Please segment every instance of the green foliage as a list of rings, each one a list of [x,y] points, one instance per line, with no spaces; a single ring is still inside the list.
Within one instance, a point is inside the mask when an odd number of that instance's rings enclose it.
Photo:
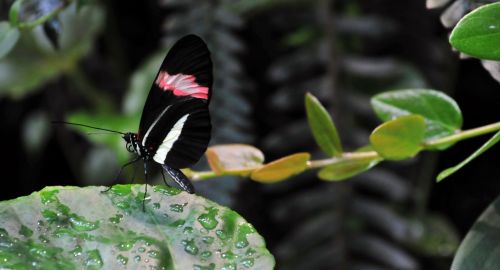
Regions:
[[[399,160],[409,158],[415,156],[422,148],[422,143],[424,138],[425,128],[424,118],[419,115],[408,115],[406,116],[402,116],[384,123],[375,129],[370,136],[370,141],[375,151],[376,151],[384,158],[392,160]]]
[[[452,31],[449,41],[454,48],[468,55],[483,59],[500,60],[500,31],[500,3],[492,3],[480,7],[474,10],[462,18]]]
[[[70,122],[84,124],[93,126],[96,123],[106,123],[106,126],[97,126],[97,127],[124,132],[132,130],[136,130],[141,116],[138,114],[126,117],[111,113],[98,113],[78,112],[69,116],[66,120]],[[116,153],[118,160],[122,163],[126,162],[129,158],[130,154],[126,149],[124,145],[124,141],[121,135],[113,133],[109,134],[98,134],[90,135],[87,133],[98,132],[96,130],[80,126],[68,126],[75,129],[83,135],[87,135],[87,138],[94,143],[103,144],[111,148]]]
[[[246,175],[246,172],[250,173],[254,169],[262,166],[264,159],[264,154],[258,149],[250,145],[238,144],[230,144],[226,145],[220,145],[209,147],[206,152],[208,162],[212,170],[218,175],[227,174]]]
[[[344,158],[340,158],[339,161],[322,169],[318,173],[318,177],[323,180],[331,181],[335,181],[344,180],[354,176],[370,169],[375,166],[381,161],[384,160],[380,157],[376,156],[370,156],[366,157],[362,157],[361,159]],[[368,147],[355,151],[359,153],[368,152],[372,150],[372,147]]]
[[[6,22],[0,22],[0,59],[7,55],[17,42],[20,36],[19,30],[15,27],[11,27],[10,23]]]
[[[426,126],[425,139],[429,140],[451,135],[459,131],[462,125],[462,116],[459,107],[453,99],[441,92],[432,90],[416,89],[410,89],[406,90],[400,90],[387,92],[374,96],[371,100],[371,104],[377,115],[383,121],[388,121],[394,118],[405,115],[414,114],[420,115],[425,118]]]
[[[307,93],[305,97],[305,105],[307,114],[308,122],[314,137],[317,143],[323,151],[327,154],[331,156],[340,156],[342,153],[342,145],[335,126],[332,119],[326,110],[317,99],[311,93]]]
[[[272,183],[280,181],[302,172],[307,168],[310,157],[310,153],[297,153],[279,159],[267,164],[260,168],[253,171],[251,175],[251,179],[263,183]]]
[[[142,209],[145,185],[115,185],[110,191],[103,193],[104,187],[48,187],[31,195],[0,203],[0,268],[5,269],[108,269],[140,269],[144,268],[173,269],[273,269],[274,259],[267,250],[263,239],[250,224],[235,212],[198,196],[185,193],[173,188],[162,186],[150,187],[144,211]]]
[[[454,258],[451,268],[451,270],[470,270],[474,269],[489,270],[496,270],[500,264],[500,197],[498,197],[481,215],[472,227],[461,244]]]
[[[494,145],[500,141],[500,131],[499,131],[490,139],[483,145],[466,159],[460,163],[454,166],[444,170],[437,176],[437,180],[438,182],[446,178],[460,169],[474,159],[486,151]]]

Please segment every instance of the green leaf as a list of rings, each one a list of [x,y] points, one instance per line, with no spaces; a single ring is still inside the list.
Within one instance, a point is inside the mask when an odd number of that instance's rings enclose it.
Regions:
[[[383,121],[387,121],[404,115],[415,114],[421,115],[425,119],[426,125],[425,139],[428,140],[440,138],[451,135],[459,131],[462,125],[462,117],[461,112],[457,104],[453,99],[441,92],[432,90],[418,89],[409,89],[407,90],[400,90],[387,92],[374,96],[371,100],[371,104],[377,115]]]
[[[0,22],[0,59],[7,55],[15,45],[17,42],[20,36],[19,30],[15,27],[11,27],[10,23],[6,22]]]
[[[354,159],[347,157],[343,157],[333,164],[325,167],[318,172],[318,177],[323,180],[330,181],[337,181],[347,179],[370,169],[378,164],[383,159],[379,157],[368,157],[360,159]],[[361,153],[373,151],[373,148],[370,144],[355,151],[357,153]]]
[[[16,26],[18,25],[18,21],[21,5],[22,1],[25,1],[23,0],[16,0],[11,6],[9,10],[9,20],[11,25]]]
[[[217,145],[207,148],[206,154],[208,162],[212,170],[217,174],[227,173],[230,174],[234,173],[238,175],[246,176],[257,167],[260,167],[264,161],[264,156],[262,152],[254,146],[242,144],[227,144],[225,145]]]
[[[331,156],[338,156],[342,154],[342,145],[335,126],[332,119],[325,108],[321,104],[316,97],[309,93],[307,93],[305,99],[305,104],[308,121],[312,132],[315,139],[317,143],[324,152]]]
[[[460,163],[452,167],[446,169],[441,172],[437,177],[437,182],[441,181],[445,178],[449,176],[459,170],[468,163],[483,153],[494,145],[500,141],[500,131],[499,131],[490,139],[471,155],[466,159]]]
[[[422,148],[421,144],[423,142],[425,130],[425,122],[423,117],[419,115],[406,115],[384,123],[375,129],[370,136],[370,141],[375,151],[376,151],[384,158],[392,160],[399,160],[412,157],[418,153]]]
[[[290,155],[274,161],[269,163],[258,169],[252,172],[251,179],[263,183],[274,183],[288,178],[292,176],[302,172],[307,168],[307,164],[310,159],[310,153],[298,153],[296,154]]]
[[[468,55],[483,59],[496,60],[500,60],[500,2],[497,2],[482,6],[474,10],[462,18],[454,28],[450,36],[450,42],[453,47],[462,52]]]
[[[273,269],[274,259],[265,246],[264,240],[251,225],[235,212],[203,198],[165,186],[149,186],[144,211],[142,209],[145,185],[115,185],[107,192],[102,192],[107,187],[49,187],[31,195],[0,203],[0,269],[33,269],[33,264],[38,269],[222,269]]]
[[[454,258],[451,268],[451,270],[471,270],[475,269],[488,270],[497,270],[500,263],[500,197],[496,197],[498,198],[484,211],[463,240]]]
[[[378,164],[382,159],[370,160],[372,161],[355,160],[343,159],[339,161],[320,170],[318,174],[318,177],[323,180],[331,181],[335,181],[344,180],[352,177],[363,172],[368,170]]]
[[[67,119],[68,122],[78,123],[124,132],[133,132],[137,131],[140,119],[139,120],[140,115],[128,116],[126,117],[120,114],[94,113],[78,112],[70,115]],[[86,127],[78,126],[70,126],[69,124],[68,128],[73,128],[89,139],[91,142],[108,146],[114,151],[120,163],[124,163],[130,159],[130,154],[126,149],[124,139],[118,134],[87,134],[90,132],[99,132],[98,130],[94,130]]]

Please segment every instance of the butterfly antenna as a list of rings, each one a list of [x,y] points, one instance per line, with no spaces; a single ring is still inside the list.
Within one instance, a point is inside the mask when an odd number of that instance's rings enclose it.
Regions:
[[[100,130],[106,131],[114,133],[116,133],[124,135],[126,134],[123,132],[113,130],[102,128],[91,126],[83,124],[67,122],[63,121],[53,121],[50,123],[55,124],[65,124],[70,125],[81,126],[90,128]]]

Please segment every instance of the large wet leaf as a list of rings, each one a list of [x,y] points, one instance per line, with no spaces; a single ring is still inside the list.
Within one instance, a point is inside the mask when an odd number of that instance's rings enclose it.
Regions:
[[[425,118],[426,125],[425,140],[435,139],[451,135],[459,131],[462,125],[462,117],[461,112],[457,104],[453,99],[441,92],[432,90],[418,89],[410,89],[406,90],[402,90],[386,92],[375,96],[371,99],[372,106],[380,120],[387,121],[402,116],[412,114],[418,114]]]
[[[475,223],[462,242],[456,254],[451,267],[451,270],[474,270],[478,269],[485,270],[497,270],[500,264],[500,197],[498,197],[483,213]]]
[[[267,250],[263,239],[250,224],[235,212],[198,196],[185,193],[173,188],[162,186],[149,187],[148,195],[143,212],[142,207],[144,185],[116,185],[108,193],[102,193],[105,187],[49,187],[25,197],[0,203],[0,269],[7,269],[261,269],[273,269],[274,259]]]
[[[453,47],[462,52],[469,55],[483,59],[496,60],[500,60],[500,50],[498,49],[500,45],[500,3],[493,3],[487,5],[481,6],[465,16],[461,19],[453,30],[450,36],[450,42]]]

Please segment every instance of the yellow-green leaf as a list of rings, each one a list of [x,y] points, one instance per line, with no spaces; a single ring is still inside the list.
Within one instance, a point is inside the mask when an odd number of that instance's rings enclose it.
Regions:
[[[326,109],[323,107],[316,97],[309,93],[307,93],[305,99],[305,104],[308,121],[312,132],[315,139],[320,148],[327,154],[331,156],[338,156],[342,154],[342,148],[340,139],[333,121]]]
[[[307,164],[310,159],[310,153],[298,153],[296,154],[290,155],[274,161],[265,165],[259,169],[252,172],[251,177],[253,180],[264,183],[272,183],[280,181],[302,172],[307,168]]]
[[[368,170],[378,164],[382,159],[380,158],[373,158],[371,159],[365,159],[361,160],[351,159],[341,159],[337,162],[322,169],[318,173],[318,177],[323,180],[330,181],[337,181],[347,179]]]
[[[207,148],[206,154],[208,162],[211,168],[216,174],[229,173],[236,173],[239,175],[246,175],[257,167],[260,167],[264,161],[264,155],[260,150],[251,145],[239,144],[229,144],[225,145],[218,145]]]
[[[407,116],[403,116],[384,123],[375,129],[370,136],[370,141],[375,151],[376,151],[384,158],[392,160],[399,160],[412,157],[418,153],[422,148],[422,142],[424,138],[426,126],[424,118],[419,115],[409,115]]]

